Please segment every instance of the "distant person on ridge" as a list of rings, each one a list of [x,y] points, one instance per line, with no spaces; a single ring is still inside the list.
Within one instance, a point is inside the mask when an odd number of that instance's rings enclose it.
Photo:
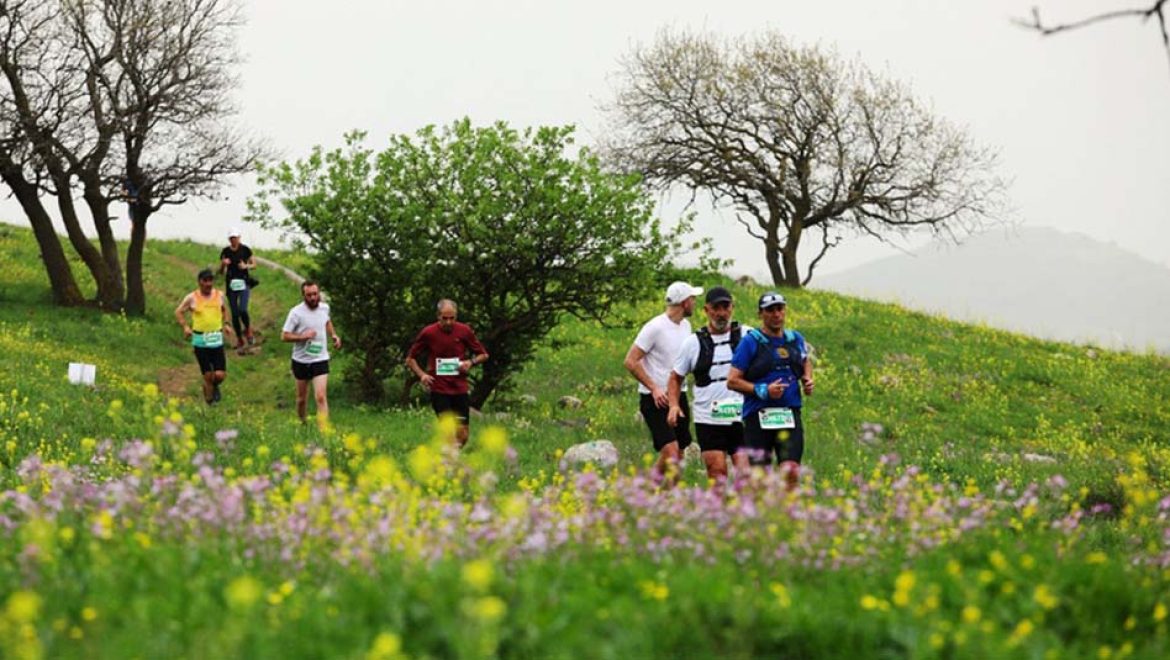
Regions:
[[[762,328],[745,334],[733,356],[727,384],[728,388],[744,395],[743,414],[744,438],[752,465],[770,465],[774,454],[790,490],[798,484],[800,464],[804,447],[804,429],[801,414],[802,403],[801,394],[811,395],[814,389],[814,380],[807,346],[802,334],[785,328],[787,306],[785,298],[778,293],[768,292],[759,297],[758,308]]]
[[[281,341],[293,343],[291,369],[296,385],[296,410],[302,423],[306,422],[308,391],[311,384],[314,395],[318,425],[322,430],[328,426],[329,410],[327,398],[327,385],[330,368],[329,340],[332,340],[333,348],[340,349],[342,343],[332,324],[329,305],[321,301],[319,285],[308,279],[301,284],[302,302],[289,311],[281,333]]]
[[[706,293],[704,309],[708,320],[706,325],[683,340],[669,377],[667,392],[669,407],[667,422],[673,428],[690,423],[680,404],[680,396],[688,373],[694,373],[693,412],[695,431],[709,479],[713,481],[725,480],[728,475],[727,456],[731,456],[738,475],[746,474],[750,466],[747,453],[744,449],[742,415],[743,395],[729,390],[726,382],[734,352],[747,328],[732,320],[734,304],[730,290],[718,285]]]
[[[237,350],[254,343],[254,336],[250,321],[248,307],[252,282],[250,271],[257,266],[251,249],[240,241],[241,233],[239,229],[233,227],[229,232],[229,245],[221,250],[219,273],[225,273],[226,290],[231,311],[233,324],[238,343]]]
[[[460,449],[468,442],[470,409],[468,375],[471,369],[486,362],[490,357],[470,326],[457,321],[457,307],[455,301],[444,299],[437,303],[437,321],[423,328],[412,343],[405,361],[406,365],[419,379],[424,389],[430,394],[431,404],[436,415],[454,414],[460,422],[455,435]],[[417,360],[426,352],[427,368],[423,369]]]
[[[693,313],[696,296],[703,292],[702,287],[693,287],[685,282],[675,281],[667,289],[665,297],[666,306],[664,312],[645,323],[634,340],[624,360],[624,365],[638,382],[640,412],[649,430],[653,446],[658,456],[655,467],[656,473],[670,481],[678,478],[678,465],[683,452],[692,440],[688,423],[672,427],[668,422],[668,406],[667,385],[668,377],[682,343],[692,333],[688,319]],[[679,411],[685,416],[689,415],[685,384],[681,384],[678,402]]]
[[[201,371],[203,395],[207,404],[213,404],[221,400],[220,385],[226,378],[226,358],[224,350],[224,332],[231,333],[233,328],[225,321],[227,313],[222,292],[214,288],[214,273],[209,269],[204,269],[197,276],[198,288],[185,296],[175,311],[175,316],[183,331],[185,340],[190,339]],[[186,313],[191,312],[191,324],[187,323]]]

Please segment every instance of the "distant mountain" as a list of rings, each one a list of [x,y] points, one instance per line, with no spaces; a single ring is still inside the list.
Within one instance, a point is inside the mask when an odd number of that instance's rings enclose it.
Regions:
[[[1044,228],[1019,228],[1007,231],[994,231],[968,239],[960,246],[931,246],[914,254],[886,258],[847,270],[815,278],[812,287],[887,301],[965,321],[980,321],[992,326],[1046,338],[1142,351],[1150,348],[1170,354],[1170,269],[1113,246],[1081,235]]]

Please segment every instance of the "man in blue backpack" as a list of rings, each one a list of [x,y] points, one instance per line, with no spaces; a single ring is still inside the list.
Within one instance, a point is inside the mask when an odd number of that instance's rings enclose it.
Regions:
[[[800,333],[785,328],[786,302],[783,296],[773,291],[760,296],[758,303],[761,328],[747,333],[740,342],[733,356],[727,383],[728,388],[743,394],[744,441],[753,465],[770,465],[774,454],[791,490],[797,485],[804,444],[804,429],[801,417],[802,395],[812,395],[814,381],[806,343]]]

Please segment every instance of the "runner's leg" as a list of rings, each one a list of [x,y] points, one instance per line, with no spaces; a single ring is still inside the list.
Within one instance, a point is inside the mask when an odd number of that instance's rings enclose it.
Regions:
[[[296,408],[298,417],[302,423],[306,422],[308,390],[310,381],[308,380],[295,379],[296,389]]]
[[[319,425],[323,425],[327,423],[329,418],[329,409],[327,399],[327,388],[328,374],[323,374],[314,377],[311,382],[313,387],[316,410],[316,415]]]

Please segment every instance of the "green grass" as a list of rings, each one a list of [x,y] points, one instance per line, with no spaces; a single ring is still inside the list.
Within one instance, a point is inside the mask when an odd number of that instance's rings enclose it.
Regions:
[[[54,541],[56,559],[32,564],[18,557],[44,530],[31,525],[8,537],[0,524],[0,605],[33,588],[44,602],[33,631],[51,656],[354,657],[371,650],[380,631],[394,633],[412,657],[675,657],[682,656],[1041,657],[1046,650],[1068,658],[1121,653],[1128,642],[1139,656],[1157,657],[1167,652],[1166,622],[1155,614],[1169,576],[1161,570],[1127,565],[1130,552],[1159,547],[1156,501],[1170,484],[1170,359],[1043,341],[829,293],[799,290],[789,295],[790,321],[816,348],[817,393],[806,401],[806,463],[825,496],[809,505],[837,506],[855,478],[881,471],[889,454],[921,468],[923,494],[935,483],[987,494],[1004,484],[1017,488],[1061,474],[1073,487],[1039,514],[1005,514],[1002,525],[918,556],[893,548],[877,551],[876,562],[827,571],[801,565],[779,570],[723,556],[712,566],[675,553],[660,562],[595,548],[565,560],[504,561],[508,550],[483,549],[500,563],[491,593],[507,605],[503,623],[477,609],[488,595],[466,586],[459,558],[421,564],[388,551],[367,567],[337,566],[318,556],[300,571],[242,556],[232,538],[149,541],[158,530],[122,527],[110,542],[86,531],[95,524],[90,511],[70,523],[81,541]],[[146,250],[148,314],[137,320],[81,308],[54,308],[30,232],[0,225],[0,471],[0,488],[37,492],[15,469],[31,454],[66,465],[86,464],[97,441],[153,440],[162,462],[146,472],[194,479],[193,454],[214,450],[214,465],[240,475],[266,475],[270,458],[310,473],[324,459],[345,486],[367,472],[369,456],[386,454],[417,474],[418,446],[432,435],[433,416],[426,406],[405,409],[358,404],[337,375],[329,387],[334,432],[324,434],[295,420],[288,346],[277,341],[284,316],[300,297],[296,286],[272,270],[260,269],[250,311],[263,339],[258,355],[230,356],[223,404],[208,408],[198,395],[198,370],[171,311],[220,248],[179,241],[151,241]],[[519,458],[488,499],[558,487],[557,453],[577,442],[609,438],[620,450],[623,471],[643,465],[651,448],[622,359],[640,324],[661,311],[659,302],[625,306],[606,326],[567,319],[544,341],[534,361],[474,419],[468,464],[493,460],[482,434],[491,426],[503,427]],[[1054,519],[1104,502],[1115,517],[1092,517],[1075,541],[1050,531]],[[433,493],[456,502],[478,501],[480,485],[456,479],[440,487],[420,479],[401,493]],[[227,593],[244,575],[263,586],[262,598],[291,589],[269,608],[244,606]],[[69,386],[64,375],[71,360],[97,364],[98,387]],[[898,577],[910,569],[918,577],[912,605],[890,605]],[[16,613],[0,614],[0,658],[22,633]],[[755,322],[750,303],[761,289],[735,288],[741,322]],[[311,256],[263,251],[258,255],[308,270]],[[216,431],[238,429],[232,451],[216,451]],[[885,431],[870,444],[859,441],[863,423],[880,423]],[[705,482],[698,461],[690,461],[683,476],[691,485]],[[1061,595],[1051,609],[1035,590],[1041,585]],[[585,401],[578,411],[556,405],[563,394]],[[174,439],[162,432],[168,421],[191,428]],[[558,503],[569,516],[581,495],[569,493]],[[341,374],[351,358],[344,349],[336,354],[334,374]],[[1007,553],[1009,568],[988,564],[993,552]],[[105,479],[127,473],[104,465],[94,468]],[[84,288],[93,289],[80,263],[74,266]],[[774,584],[785,585],[791,603],[784,606]],[[81,610],[88,605],[99,615],[90,622]],[[1020,637],[1023,620],[1038,629]],[[962,621],[976,606],[980,620]],[[15,505],[0,502],[0,519]]]

